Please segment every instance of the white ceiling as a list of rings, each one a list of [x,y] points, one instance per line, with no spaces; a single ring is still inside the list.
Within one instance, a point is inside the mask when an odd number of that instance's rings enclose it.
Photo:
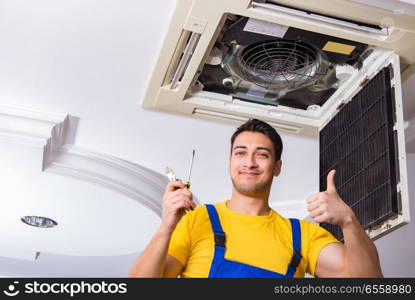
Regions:
[[[235,125],[207,121],[141,109],[140,103],[167,29],[169,20],[174,8],[174,1],[52,0],[22,1],[0,0],[0,135],[0,212],[0,239],[4,241],[0,255],[0,276],[38,276],[65,277],[88,276],[121,277],[126,276],[129,266],[151,237],[159,222],[156,209],[152,210],[143,204],[139,194],[148,188],[140,178],[140,172],[147,172],[155,181],[154,189],[166,180],[162,174],[166,166],[172,167],[179,177],[184,177],[188,169],[192,149],[197,149],[192,176],[192,190],[201,203],[216,203],[230,196],[230,182],[227,170],[230,137],[235,129]],[[284,145],[282,174],[275,180],[271,196],[271,205],[287,217],[306,217],[305,197],[318,191],[318,141],[302,137],[282,134]],[[415,249],[415,244],[405,237],[415,232],[413,223],[377,241],[385,274],[391,276],[414,276],[415,262],[407,261]],[[13,116],[13,124],[23,124],[12,132],[17,138],[12,139],[4,131],[4,116],[1,112],[3,106],[17,106],[18,116],[25,109],[33,109],[48,115],[70,116],[56,126],[66,127],[66,134],[54,144],[51,151],[38,145],[28,146],[27,141],[41,132],[32,125],[40,122],[32,111],[24,118]],[[54,219],[60,224],[54,229],[38,229],[23,225],[19,219],[24,215],[44,215]],[[413,118],[415,91],[414,84],[403,84],[407,120]],[[408,154],[409,180],[414,180],[415,154]],[[56,134],[50,129],[42,140],[50,146]],[[411,201],[415,195],[410,183]],[[34,261],[37,250],[41,255]],[[396,257],[395,253],[409,254]]]

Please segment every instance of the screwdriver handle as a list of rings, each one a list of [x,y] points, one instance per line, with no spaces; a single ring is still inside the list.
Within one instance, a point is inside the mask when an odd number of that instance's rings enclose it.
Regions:
[[[186,182],[185,185],[184,191],[185,190],[190,190],[191,183],[190,182]]]

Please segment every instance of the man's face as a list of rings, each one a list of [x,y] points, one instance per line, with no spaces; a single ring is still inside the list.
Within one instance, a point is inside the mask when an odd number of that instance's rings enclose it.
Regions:
[[[274,176],[278,176],[280,172],[282,161],[275,162],[275,152],[271,141],[264,133],[244,131],[237,136],[234,142],[231,155],[229,159],[229,168],[233,185],[234,187],[239,193],[250,196],[254,196],[264,192],[269,191]]]

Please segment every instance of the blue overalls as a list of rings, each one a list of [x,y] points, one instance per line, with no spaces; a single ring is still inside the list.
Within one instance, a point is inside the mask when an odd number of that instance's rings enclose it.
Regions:
[[[292,278],[294,275],[302,257],[301,254],[301,234],[300,223],[298,219],[290,219],[292,231],[293,247],[294,252],[290,263],[285,274],[282,274],[243,263],[238,262],[225,259],[225,241],[226,239],[215,207],[210,204],[206,204],[206,206],[214,235],[215,246],[214,255],[210,269],[209,278],[221,277],[236,278]]]

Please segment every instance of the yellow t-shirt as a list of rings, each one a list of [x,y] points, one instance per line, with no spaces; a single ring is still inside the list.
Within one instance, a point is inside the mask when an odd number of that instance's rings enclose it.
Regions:
[[[241,214],[227,208],[225,200],[214,205],[217,211],[224,232],[226,236],[226,245],[225,258],[283,274],[287,272],[287,267],[293,255],[292,234],[290,220],[278,214],[275,210],[271,210],[269,216],[253,216]],[[174,231],[169,245],[168,254],[174,257],[184,265],[181,277],[208,277],[214,253],[214,239],[207,208],[203,206],[197,206],[195,210],[187,212],[180,221]],[[314,276],[318,256],[322,248],[330,243],[339,242],[333,235],[324,229],[310,222],[301,220],[301,235],[302,241],[301,250],[302,258],[294,277],[304,277],[306,272]]]

